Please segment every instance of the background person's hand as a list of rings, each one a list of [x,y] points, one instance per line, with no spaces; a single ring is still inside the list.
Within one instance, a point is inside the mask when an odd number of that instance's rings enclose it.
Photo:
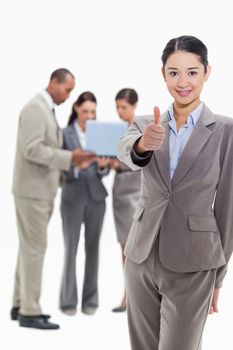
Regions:
[[[109,165],[110,165],[110,158],[108,157],[97,157],[96,160],[99,168],[103,168]]]
[[[110,165],[111,169],[115,170],[119,168],[120,167],[120,163],[118,159],[110,159]]]
[[[142,136],[139,141],[135,146],[135,150],[137,154],[142,154],[148,151],[155,151],[159,149],[164,141],[165,137],[165,128],[161,125],[160,118],[160,111],[158,107],[154,107],[154,121],[147,126],[144,131]]]
[[[76,149],[72,151],[72,162],[77,168],[81,169],[85,169],[91,165],[92,163],[96,161],[96,157],[95,153],[93,153],[87,152],[81,149]]]
[[[209,314],[218,313],[219,309],[218,311],[218,301],[219,297],[220,289],[215,288],[214,291],[212,299],[211,308],[210,306]]]

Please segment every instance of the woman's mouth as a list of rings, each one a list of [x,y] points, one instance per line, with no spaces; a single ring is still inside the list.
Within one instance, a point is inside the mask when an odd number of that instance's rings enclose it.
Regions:
[[[179,95],[179,96],[183,97],[187,97],[191,92],[191,90],[176,90]]]

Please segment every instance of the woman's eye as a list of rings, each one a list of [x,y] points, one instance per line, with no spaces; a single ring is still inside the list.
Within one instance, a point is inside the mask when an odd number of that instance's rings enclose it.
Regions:
[[[188,74],[191,76],[193,76],[197,75],[197,71],[190,71]]]
[[[174,71],[172,71],[171,70],[170,75],[173,77],[177,76],[178,73]]]

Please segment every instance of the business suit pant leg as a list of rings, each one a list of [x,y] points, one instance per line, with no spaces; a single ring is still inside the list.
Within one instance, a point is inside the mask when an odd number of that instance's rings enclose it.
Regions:
[[[16,264],[15,279],[14,284],[13,301],[13,307],[15,307],[19,308],[20,306],[20,251],[18,250],[17,262]]]
[[[61,206],[61,212],[63,228],[64,246],[65,251],[64,264],[61,287],[60,294],[60,307],[62,310],[71,309],[76,309],[78,302],[78,292],[76,274],[76,260],[77,252],[80,236],[81,226],[84,220],[84,212],[86,200],[82,197],[82,201],[77,198],[74,202],[62,201]]]
[[[141,264],[136,264],[128,259],[126,259],[124,271],[125,271],[125,280],[127,299],[127,311],[129,331],[132,350],[158,350],[160,331],[160,310],[162,297],[159,293],[154,281],[153,275],[148,268],[146,261]]]
[[[140,264],[136,264],[129,260],[127,261],[125,269],[128,301],[128,320],[132,350],[173,350],[177,349],[182,350],[201,350],[202,335],[212,298],[216,274],[216,270],[212,270],[192,273],[177,273],[166,269],[159,260],[157,244],[145,263]]]
[[[85,269],[83,289],[82,298],[82,307],[90,306],[97,307],[99,302],[98,297],[98,279],[99,257],[99,243],[103,222],[104,215],[105,211],[105,200],[101,201],[94,201],[90,199],[88,202],[85,212],[85,251],[86,255],[85,264]]]
[[[22,198],[15,196],[15,201],[17,225],[19,238],[19,249],[16,269],[13,302],[13,306],[20,307],[20,313],[24,315],[36,315],[41,314],[41,309],[39,303],[41,288],[42,271],[47,242],[47,228],[53,209],[53,201]]]

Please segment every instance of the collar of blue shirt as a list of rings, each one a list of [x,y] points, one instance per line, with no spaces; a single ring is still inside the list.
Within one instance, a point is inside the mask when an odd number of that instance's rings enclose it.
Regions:
[[[187,119],[187,123],[183,126],[189,127],[190,123],[194,126],[195,126],[199,118],[203,108],[203,102],[201,102],[190,114]],[[168,109],[167,113],[167,117],[169,122],[170,127],[173,129],[175,125],[175,130],[176,128],[176,123],[175,119],[174,114],[173,104],[171,104]]]

